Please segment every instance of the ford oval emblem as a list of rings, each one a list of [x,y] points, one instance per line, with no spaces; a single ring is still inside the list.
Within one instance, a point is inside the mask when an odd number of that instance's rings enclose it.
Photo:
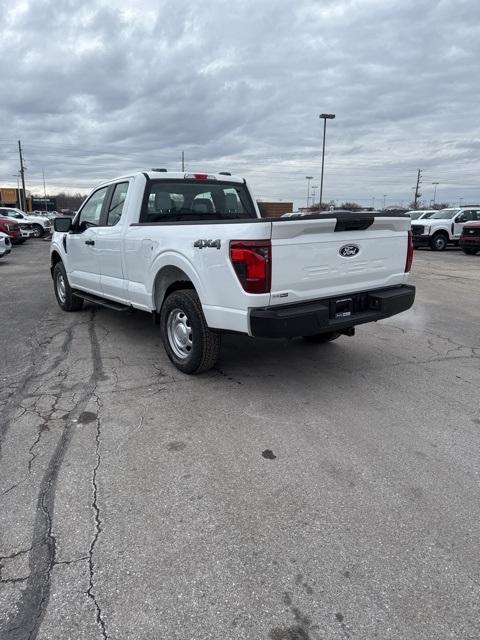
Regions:
[[[360,250],[358,246],[353,244],[348,244],[343,246],[342,246],[339,251],[340,255],[344,257],[350,257],[354,256],[358,254]]]

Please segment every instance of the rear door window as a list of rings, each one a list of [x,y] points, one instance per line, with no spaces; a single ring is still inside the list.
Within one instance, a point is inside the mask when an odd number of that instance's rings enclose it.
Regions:
[[[107,215],[107,226],[113,226],[117,224],[121,218],[122,213],[128,189],[129,183],[127,182],[123,182],[115,185]]]

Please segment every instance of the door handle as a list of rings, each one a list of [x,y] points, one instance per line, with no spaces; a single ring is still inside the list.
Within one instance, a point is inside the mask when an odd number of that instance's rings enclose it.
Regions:
[[[90,245],[91,246],[95,245],[95,241],[93,240],[86,240],[85,243],[86,245]]]

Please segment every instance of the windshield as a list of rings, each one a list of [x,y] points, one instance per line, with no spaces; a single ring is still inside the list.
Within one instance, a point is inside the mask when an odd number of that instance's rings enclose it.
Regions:
[[[150,223],[168,221],[197,220],[240,219],[257,217],[253,203],[244,184],[236,183],[219,182],[212,180],[193,181],[183,180],[153,180],[146,186],[146,195],[139,222]]]
[[[416,220],[421,216],[423,212],[421,211],[413,211],[409,212],[411,219],[412,220]]]
[[[443,209],[445,210],[440,210],[434,213],[428,218],[432,219],[451,219],[461,210],[459,209]]]

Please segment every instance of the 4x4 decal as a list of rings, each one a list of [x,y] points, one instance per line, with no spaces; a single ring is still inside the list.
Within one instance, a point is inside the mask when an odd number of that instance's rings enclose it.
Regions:
[[[221,240],[219,239],[215,240],[211,240],[209,239],[205,240],[201,239],[194,242],[193,246],[200,249],[207,248],[215,248],[219,250],[221,247]]]

